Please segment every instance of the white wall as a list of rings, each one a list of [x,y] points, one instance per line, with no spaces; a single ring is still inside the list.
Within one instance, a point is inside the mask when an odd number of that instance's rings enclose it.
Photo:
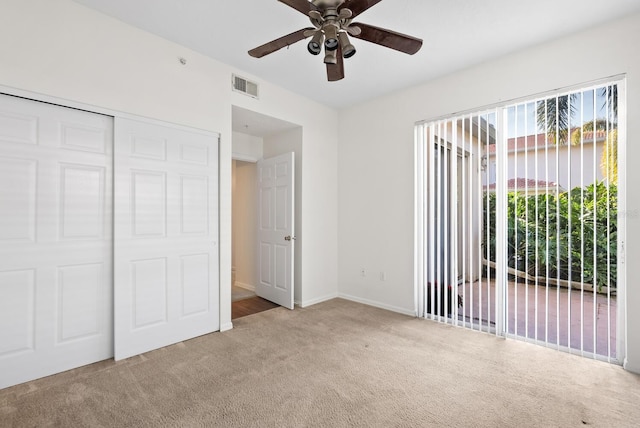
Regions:
[[[234,183],[232,199],[232,231],[233,241],[232,245],[233,253],[233,266],[236,270],[236,284],[244,288],[255,290],[258,281],[257,264],[257,189],[256,185],[257,179],[257,167],[255,163],[239,161],[234,161],[234,169],[233,179]]]
[[[233,275],[232,280],[237,282],[245,288],[254,289],[257,281],[255,257],[256,246],[251,244],[248,240],[251,235],[247,233],[248,227],[255,236],[255,219],[257,207],[255,201],[256,196],[255,185],[248,187],[248,181],[252,172],[255,180],[255,168],[240,161],[256,162],[263,157],[263,138],[235,131],[232,134],[232,156],[233,160],[232,177],[232,263]],[[248,217],[250,209],[252,214],[255,217]],[[240,165],[240,170],[236,167]]]
[[[233,158],[248,161],[257,161],[263,157],[263,138],[250,135],[238,132],[232,132],[232,154]]]
[[[125,24],[68,0],[2,0],[0,21],[0,85],[217,132],[221,134],[220,161],[220,185],[221,329],[231,328],[231,176],[232,104],[300,125],[304,128],[303,134],[305,171],[302,179],[305,189],[302,204],[306,242],[302,263],[305,298],[311,302],[335,295],[337,291],[337,128],[325,124],[337,123],[337,113],[333,110],[180,46]],[[257,100],[232,91],[228,82],[233,71],[261,83],[261,98]],[[181,65],[177,57],[187,58],[187,65]]]
[[[296,238],[294,245],[294,300],[296,304],[304,306],[313,303],[313,299],[304,299],[307,293],[302,281],[302,262],[303,236],[304,234],[302,226],[303,222],[302,212],[303,188],[302,177],[303,165],[302,148],[303,135],[302,128],[296,128],[291,130],[265,137],[264,142],[264,159],[287,153],[294,152],[295,156],[295,176],[294,180],[295,192],[295,229],[294,234]]]
[[[548,91],[623,73],[627,74],[628,90],[628,140],[627,157],[630,164],[626,174],[629,185],[627,215],[626,260],[640,261],[640,198],[633,197],[640,180],[640,169],[633,166],[640,158],[640,121],[634,119],[640,117],[640,58],[630,46],[640,39],[640,14],[600,27],[479,65],[418,87],[353,107],[343,112],[340,117],[339,174],[339,291],[343,295],[409,313],[414,311],[413,260],[413,184],[414,126],[415,122]],[[628,287],[628,355],[627,368],[640,373],[640,289],[634,281],[634,272],[631,266],[629,279],[633,281]],[[377,273],[382,270],[386,271],[386,281],[381,281]],[[361,266],[371,273],[363,278],[360,274]],[[607,53],[594,57],[593,52]]]

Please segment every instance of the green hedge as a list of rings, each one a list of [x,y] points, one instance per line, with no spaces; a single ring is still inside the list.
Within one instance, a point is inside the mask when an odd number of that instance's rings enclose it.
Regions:
[[[599,291],[604,291],[609,284],[615,290],[617,275],[617,186],[602,182],[582,188],[575,188],[570,191],[558,194],[545,194],[526,196],[513,191],[508,194],[508,266],[533,276],[546,276],[597,285]],[[485,223],[488,215],[490,220],[489,233],[484,232],[483,241],[485,251],[489,243],[489,260],[496,262],[495,236],[496,198],[495,193],[485,193],[484,206]]]

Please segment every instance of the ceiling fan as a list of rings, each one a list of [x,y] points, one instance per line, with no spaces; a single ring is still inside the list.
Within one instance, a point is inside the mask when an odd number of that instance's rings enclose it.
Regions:
[[[256,58],[260,58],[304,39],[312,37],[307,46],[310,53],[314,55],[320,54],[324,45],[325,55],[324,61],[326,65],[328,81],[337,81],[344,78],[344,67],[343,58],[350,58],[357,52],[349,39],[349,35],[379,45],[412,55],[419,51],[422,45],[422,40],[389,30],[362,23],[352,23],[353,19],[382,0],[277,0],[308,16],[314,27],[308,27],[274,40],[249,51],[249,55]]]

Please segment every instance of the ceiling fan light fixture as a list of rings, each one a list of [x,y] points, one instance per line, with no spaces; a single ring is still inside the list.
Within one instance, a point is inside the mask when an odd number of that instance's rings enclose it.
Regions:
[[[324,38],[324,33],[323,35],[322,31],[317,31],[309,42],[307,48],[308,46],[308,51],[313,55],[319,55],[322,51],[323,42]]]
[[[343,57],[346,58],[350,58],[356,54],[356,49],[351,43],[346,32],[341,32],[337,35],[342,49]]]
[[[338,30],[335,25],[329,24],[331,25],[325,25],[323,29],[326,37],[324,44],[327,51],[333,51],[337,49],[339,44],[338,35]]]

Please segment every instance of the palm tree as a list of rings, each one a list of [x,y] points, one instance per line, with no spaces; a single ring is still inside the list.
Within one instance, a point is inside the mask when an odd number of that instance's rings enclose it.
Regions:
[[[582,127],[573,130],[570,137],[572,145],[579,145],[583,140],[583,133],[594,131],[602,131],[607,132],[607,135],[600,163],[601,172],[608,181],[613,184],[617,183],[618,175],[617,147],[618,135],[617,124],[613,124],[606,119],[602,119],[586,122]]]
[[[607,113],[607,118],[601,118],[585,123],[580,127],[571,131],[569,126],[577,112],[577,106],[580,101],[577,93],[551,98],[538,102],[536,114],[540,129],[547,132],[549,141],[555,144],[569,144],[576,145],[581,143],[583,132],[592,131],[607,131],[607,137],[600,164],[601,171],[610,183],[617,183],[618,176],[617,165],[617,147],[618,133],[617,128],[618,96],[617,85],[611,85],[597,89],[599,94],[604,99],[601,108]]]
[[[618,98],[617,85],[612,85],[602,89],[606,94],[606,101],[610,107],[610,115],[612,123],[603,152],[601,162],[601,171],[610,183],[617,184],[618,180],[618,161],[617,157],[618,151],[618,126],[617,128]]]
[[[600,118],[594,121],[590,121],[585,123],[581,128],[577,128],[572,131],[570,136],[572,145],[579,145],[582,140],[582,136],[584,132],[599,131],[603,131],[607,132],[612,130],[611,124],[608,120]]]
[[[546,130],[551,142],[563,145],[569,143],[569,126],[571,118],[575,117],[579,100],[577,92],[572,94],[551,98],[538,102],[536,114],[538,123],[541,130]],[[617,112],[618,100],[617,85],[611,85],[597,89],[600,95],[604,100],[602,106],[608,113],[608,129],[613,129],[617,127]],[[555,138],[557,133],[560,138]],[[575,144],[573,140],[570,143]]]
[[[570,118],[575,116],[577,109],[577,93],[568,95],[551,98],[543,101],[539,101],[537,107],[537,121],[541,129],[545,131],[545,126],[549,138],[554,144],[557,143],[564,145],[568,142],[568,134]],[[557,133],[560,139],[555,138]]]
[[[601,169],[602,173],[609,183],[613,184],[617,184],[618,178],[618,163],[617,156],[618,130],[615,129],[609,132],[605,146],[603,150],[601,161]]]
[[[599,89],[601,96],[605,97],[606,99],[603,104],[604,109],[608,103],[610,118],[612,123],[617,123],[617,116],[618,98],[617,85],[612,85]]]

